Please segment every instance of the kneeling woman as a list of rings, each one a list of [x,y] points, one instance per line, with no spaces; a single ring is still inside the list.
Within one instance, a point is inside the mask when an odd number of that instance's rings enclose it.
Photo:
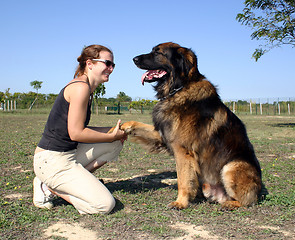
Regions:
[[[113,133],[108,133],[109,127],[92,127],[88,126],[91,113],[90,109],[92,100],[92,95],[98,85],[107,81],[114,68],[113,57],[112,51],[105,47],[100,45],[92,45],[83,49],[82,53],[77,59],[79,63],[73,79],[62,89],[57,98],[49,115],[44,131],[43,135],[36,149],[34,159],[34,169],[36,176],[34,180],[34,193],[33,202],[36,207],[49,209],[53,206],[52,201],[52,197],[56,195],[64,199],[71,204],[82,214],[108,213],[115,207],[115,201],[109,190],[91,173],[109,161],[116,160],[122,148],[123,143],[126,137],[123,131],[119,129],[120,123],[119,119]]]

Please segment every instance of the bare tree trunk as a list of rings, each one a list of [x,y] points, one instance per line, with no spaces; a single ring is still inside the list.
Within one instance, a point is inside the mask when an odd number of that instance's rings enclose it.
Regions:
[[[30,110],[31,110],[38,97],[38,95],[30,106],[29,109]]]

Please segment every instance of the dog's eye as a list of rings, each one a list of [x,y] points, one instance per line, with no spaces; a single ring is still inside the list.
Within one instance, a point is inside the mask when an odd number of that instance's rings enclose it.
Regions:
[[[159,56],[160,55],[164,56],[164,54],[160,52],[155,52],[155,54],[154,52],[155,56]]]

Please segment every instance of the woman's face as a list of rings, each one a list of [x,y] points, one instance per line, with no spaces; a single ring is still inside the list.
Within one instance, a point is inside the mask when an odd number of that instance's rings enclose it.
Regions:
[[[93,61],[93,65],[92,70],[94,79],[99,83],[109,82],[109,76],[113,71],[114,70],[113,66],[110,66],[108,67],[105,62],[101,61]],[[107,51],[101,51],[99,55],[100,55],[99,59],[102,60],[107,60],[113,62],[113,54]]]

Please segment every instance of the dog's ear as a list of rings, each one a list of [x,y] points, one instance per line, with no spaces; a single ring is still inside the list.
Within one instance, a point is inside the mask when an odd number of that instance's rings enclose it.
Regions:
[[[187,77],[191,68],[193,67],[193,64],[188,57],[189,57],[188,51],[189,51],[188,49],[184,48],[180,47],[182,48],[176,48],[173,50],[172,57],[172,64],[174,65],[175,73],[175,74],[182,75],[181,77]]]
[[[192,51],[186,48],[181,47],[179,48],[173,48],[171,54],[171,62],[173,66],[173,70],[172,73],[173,77],[173,81],[169,84],[171,84],[170,88],[170,92],[180,88],[184,86],[186,82],[188,82],[190,78],[192,68],[193,69],[194,69],[194,65],[196,61],[195,58],[196,58],[194,54]]]

